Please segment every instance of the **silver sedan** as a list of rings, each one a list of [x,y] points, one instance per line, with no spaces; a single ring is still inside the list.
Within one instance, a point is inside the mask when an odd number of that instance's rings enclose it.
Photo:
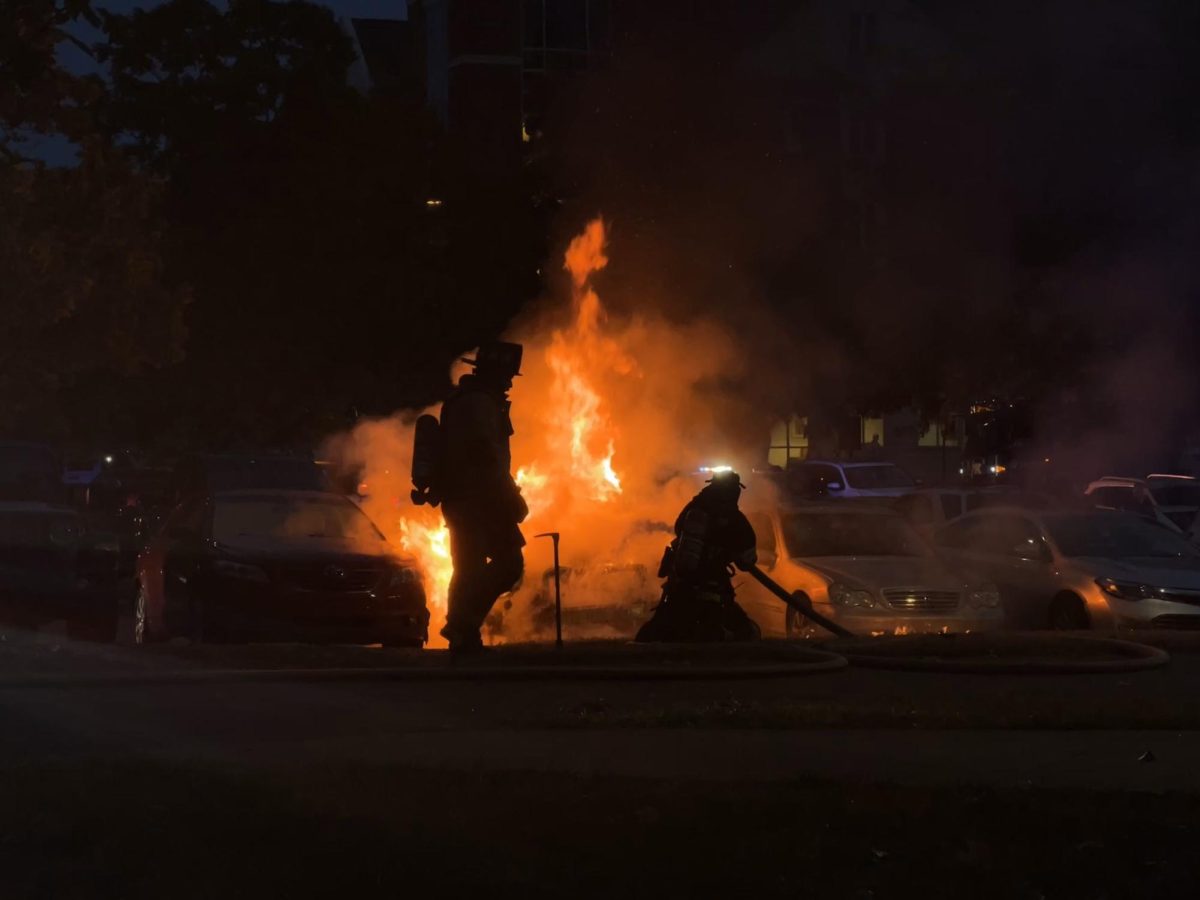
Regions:
[[[1008,622],[1012,627],[1111,630],[1138,627],[1200,629],[1200,551],[1177,534],[1128,514],[1082,511],[1040,511],[998,508],[968,514],[936,532],[933,541],[945,559],[998,586]]]
[[[840,501],[748,513],[757,535],[760,567],[784,587],[812,603],[814,610],[858,635],[984,631],[1003,626],[998,590],[984,581],[967,579],[938,557],[907,521],[890,511]],[[737,586],[737,599],[768,636],[808,636],[822,633],[748,578]]]

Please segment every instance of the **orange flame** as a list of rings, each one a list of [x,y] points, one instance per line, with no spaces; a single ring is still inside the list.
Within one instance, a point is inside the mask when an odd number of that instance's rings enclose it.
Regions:
[[[403,518],[399,520],[400,546],[415,557],[422,571],[427,598],[434,614],[430,632],[435,632],[440,627],[439,616],[444,619],[449,585],[453,572],[450,550],[448,529],[439,515],[437,524],[432,526],[412,519]]]
[[[569,449],[567,471],[556,473],[571,482],[591,500],[604,502],[621,493],[621,481],[614,467],[615,447],[619,434],[589,374],[611,370],[627,375],[635,370],[635,364],[616,343],[603,334],[604,312],[599,297],[590,284],[591,275],[607,266],[608,258],[605,254],[606,231],[603,219],[590,222],[585,231],[571,242],[565,255],[564,266],[572,275],[575,318],[571,328],[555,331],[544,356],[554,379],[547,411],[547,447]]]
[[[536,465],[531,465],[519,468],[514,479],[516,483],[520,488],[530,512],[530,517],[535,520],[547,509],[552,499],[549,493],[549,480],[548,476],[539,471]]]

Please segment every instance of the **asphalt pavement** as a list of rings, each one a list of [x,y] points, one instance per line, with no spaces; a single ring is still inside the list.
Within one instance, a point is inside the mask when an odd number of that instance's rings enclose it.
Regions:
[[[0,762],[105,760],[214,761],[266,767],[286,763],[367,762],[456,771],[549,772],[706,780],[782,780],[800,776],[858,783],[1061,787],[1150,791],[1200,791],[1200,712],[1194,708],[1200,685],[1200,656],[1176,653],[1168,670],[1120,675],[1041,677],[956,676],[850,670],[800,678],[777,677],[733,680],[573,681],[569,676],[520,682],[471,679],[433,682],[367,678],[350,681],[221,679],[174,683],[86,684],[86,675],[219,664],[226,657],[199,657],[187,649],[150,656],[140,649],[73,644],[54,636],[9,634],[0,645],[0,674],[69,673],[76,681],[55,686],[0,685]],[[318,654],[325,664],[355,659],[396,664],[407,658],[353,648]],[[285,648],[237,649],[239,662],[259,656],[296,662]],[[1087,707],[1101,716],[1063,729],[1055,721]],[[1140,721],[1134,713],[1157,708],[1166,718]],[[1010,716],[1038,708],[1043,715],[1025,721]]]

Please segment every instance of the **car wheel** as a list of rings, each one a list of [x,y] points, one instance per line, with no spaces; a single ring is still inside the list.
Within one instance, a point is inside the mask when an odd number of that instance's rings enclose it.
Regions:
[[[134,605],[133,628],[133,641],[135,645],[142,645],[154,642],[158,639],[158,635],[153,632],[149,623],[148,610],[148,597],[145,587],[139,583]]]
[[[1054,598],[1050,607],[1050,627],[1055,630],[1067,631],[1088,630],[1091,626],[1090,618],[1083,600],[1075,594],[1063,594]]]
[[[816,630],[811,622],[795,609],[789,606],[785,614],[785,634],[788,639],[812,639],[816,634]]]

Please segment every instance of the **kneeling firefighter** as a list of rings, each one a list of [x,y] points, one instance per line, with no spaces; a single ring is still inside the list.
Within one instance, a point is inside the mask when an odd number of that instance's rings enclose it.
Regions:
[[[739,494],[744,488],[736,472],[716,472],[701,492],[688,503],[675,522],[676,537],[664,554],[658,576],[666,578],[662,599],[651,618],[638,632],[637,641],[689,642],[758,639],[762,632],[735,601],[732,580],[735,566],[746,569],[757,564],[756,538],[752,525],[738,507]]]
[[[447,624],[442,631],[452,651],[469,651],[481,648],[480,628],[499,596],[513,589],[523,574],[523,537],[519,528],[529,511],[511,474],[510,439],[513,433],[508,395],[520,367],[522,348],[519,344],[495,342],[480,346],[471,374],[464,375],[443,405],[440,424],[429,415],[418,421],[413,461],[414,503],[441,504],[449,532],[453,574],[449,587]]]

